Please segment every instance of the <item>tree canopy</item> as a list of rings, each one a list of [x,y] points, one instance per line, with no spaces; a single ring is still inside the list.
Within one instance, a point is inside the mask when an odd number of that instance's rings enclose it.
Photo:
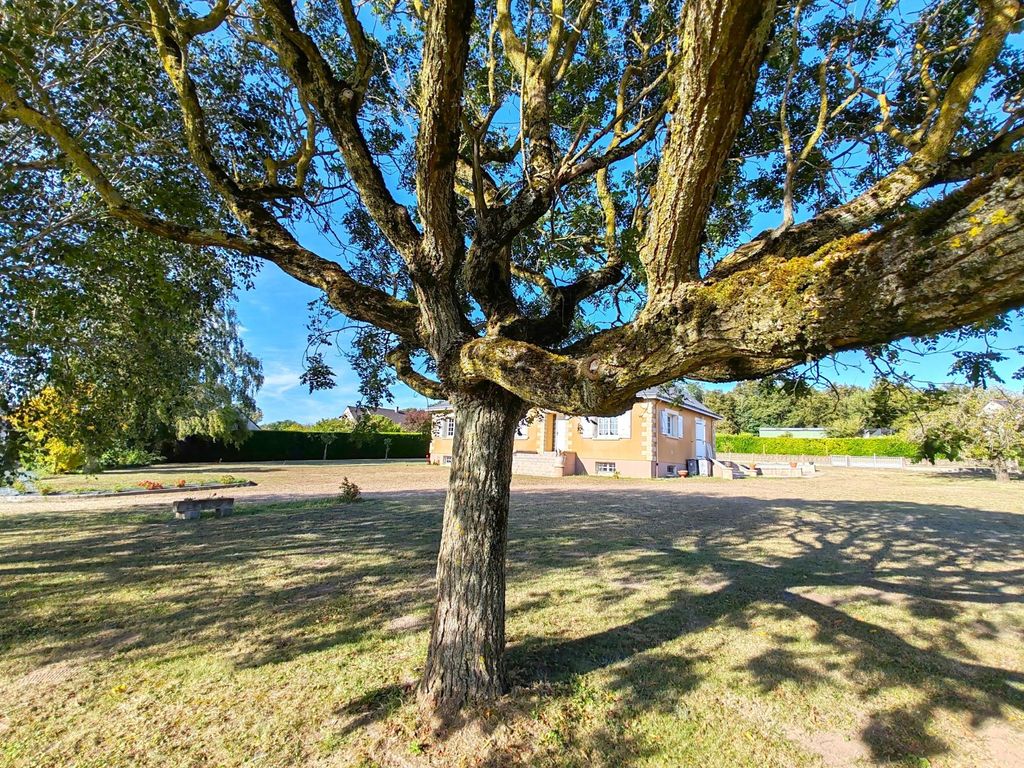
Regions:
[[[101,215],[180,242],[263,257],[325,292],[328,306],[364,324],[367,342],[416,388],[437,395],[457,381],[492,380],[536,403],[572,411],[612,409],[639,387],[677,375],[716,380],[756,376],[840,349],[969,323],[1020,303],[1017,259],[992,259],[1016,245],[1023,58],[1013,39],[1020,12],[1016,2],[934,3],[913,14],[892,3],[641,3],[469,4],[354,6],[349,2],[215,4],[204,14],[188,5],[90,2],[13,3],[4,14],[0,92],[9,188],[59,193],[66,204],[44,216],[24,216],[8,237],[15,243]],[[781,209],[780,225],[737,248],[758,209]],[[293,235],[300,222],[316,225],[334,246],[314,254]],[[962,267],[964,302],[951,302],[946,257]],[[896,258],[910,241],[919,258]],[[440,364],[440,383],[423,377]]]
[[[933,461],[939,457],[954,459],[974,459],[990,464],[998,480],[1009,481],[1009,466],[1024,461],[1024,396],[1003,392],[1001,397],[994,397],[989,393],[970,391],[962,393],[944,406],[928,414],[912,430],[912,436],[921,444],[923,456]]]

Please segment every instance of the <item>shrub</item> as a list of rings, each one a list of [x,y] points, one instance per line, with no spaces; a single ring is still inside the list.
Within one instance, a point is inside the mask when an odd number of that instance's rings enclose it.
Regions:
[[[869,438],[803,438],[783,437],[765,438],[743,433],[734,435],[716,435],[716,451],[728,453],[804,455],[826,456],[833,455],[870,456],[874,455],[913,458],[918,457],[918,449],[916,445],[900,438],[889,437]]]
[[[345,476],[340,487],[341,492],[339,498],[342,503],[349,503],[356,502],[361,500],[361,491],[358,485],[350,481]]]
[[[147,490],[156,490],[164,488],[163,484],[159,482],[151,480],[144,480],[137,483],[137,486],[143,488]]]
[[[176,483],[176,487],[180,488],[184,488],[186,485],[186,480],[184,479],[179,479]]]
[[[122,445],[116,445],[107,450],[100,456],[99,463],[101,469],[106,469],[126,467],[139,467],[163,461],[163,457],[158,454],[139,448]]]

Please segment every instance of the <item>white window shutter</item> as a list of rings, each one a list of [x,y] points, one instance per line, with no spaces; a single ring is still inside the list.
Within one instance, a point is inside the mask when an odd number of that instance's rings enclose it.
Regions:
[[[621,439],[629,439],[631,436],[631,417],[632,411],[630,410],[618,416],[618,437]]]
[[[595,435],[596,422],[593,418],[587,417],[580,417],[579,421],[582,438],[593,439]]]
[[[670,435],[671,433],[669,425],[669,415],[667,411],[660,411],[661,429],[661,433],[666,435]]]

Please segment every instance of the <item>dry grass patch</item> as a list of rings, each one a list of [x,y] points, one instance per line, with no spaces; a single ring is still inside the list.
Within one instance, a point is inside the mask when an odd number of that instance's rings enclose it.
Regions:
[[[266,478],[284,496],[307,494],[279,504],[243,503],[236,518],[171,523],[168,506],[10,505],[0,513],[0,765],[5,766],[805,766],[874,765],[975,767],[1024,765],[1024,517],[1021,486],[908,473],[831,472],[813,480],[605,482],[579,478],[516,481],[510,534],[508,636],[513,693],[445,741],[427,738],[418,730],[411,691],[425,652],[444,470],[349,464],[333,468],[260,466],[224,471]],[[343,473],[366,490],[367,501],[349,506],[314,497],[336,488]]]

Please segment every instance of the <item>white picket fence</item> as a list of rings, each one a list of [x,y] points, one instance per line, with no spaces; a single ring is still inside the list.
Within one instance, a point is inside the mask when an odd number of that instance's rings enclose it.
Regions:
[[[774,464],[778,463],[787,464],[794,462],[799,464],[808,463],[838,467],[853,468],[904,469],[911,465],[910,460],[902,457],[833,455],[831,456],[752,453],[719,453],[717,457],[721,460],[731,460],[748,466],[753,463],[760,464]]]
[[[916,463],[904,457],[831,455],[833,456],[753,453],[740,453],[718,452],[717,459],[724,461],[734,461],[748,466],[753,463],[764,464],[814,463],[819,466],[829,466],[847,468],[943,470],[953,469],[958,470],[976,469],[986,467],[983,463],[975,461],[951,461],[943,459],[937,460],[934,465],[924,461]]]

